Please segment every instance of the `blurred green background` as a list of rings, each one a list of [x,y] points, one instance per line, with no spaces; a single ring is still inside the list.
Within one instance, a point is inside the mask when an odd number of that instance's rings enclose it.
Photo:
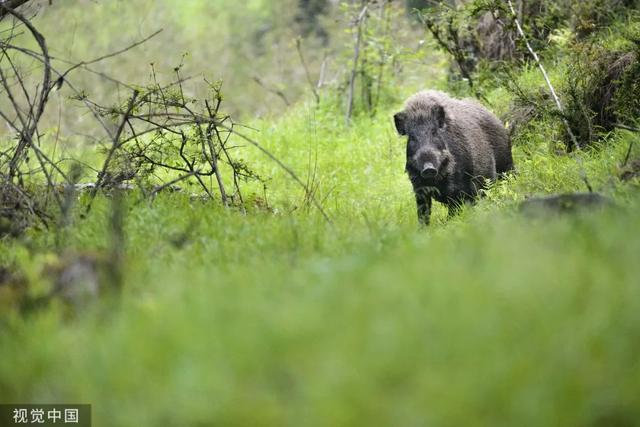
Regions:
[[[48,42],[53,57],[76,62],[92,59],[119,50],[160,30],[160,34],[140,47],[97,64],[94,69],[127,83],[143,85],[151,82],[152,64],[159,79],[166,82],[175,79],[174,68],[179,67],[182,77],[195,76],[189,88],[192,93],[202,92],[206,88],[202,76],[211,81],[222,80],[228,112],[239,118],[279,114],[302,97],[312,93],[296,47],[296,39],[300,38],[304,59],[314,84],[319,82],[322,67],[324,86],[346,85],[349,71],[346,66],[353,57],[353,36],[349,30],[354,16],[346,11],[360,8],[359,2],[341,3],[330,0],[255,0],[238,2],[229,0],[146,0],[124,1],[65,0],[54,2],[50,7],[47,1],[31,3],[27,9],[37,15],[35,21]],[[388,35],[396,44],[397,53],[419,50],[425,33],[409,15],[414,6],[392,1],[391,12],[394,16],[394,31]],[[113,96],[123,88],[89,73],[75,73],[69,78],[95,99],[116,101]],[[426,81],[434,71],[425,67],[434,62],[423,53],[406,65],[405,78]],[[287,101],[274,93],[281,91]]]

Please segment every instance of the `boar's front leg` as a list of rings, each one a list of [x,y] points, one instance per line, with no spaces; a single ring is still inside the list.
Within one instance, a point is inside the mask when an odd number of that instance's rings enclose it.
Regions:
[[[419,222],[424,225],[429,225],[431,206],[432,201],[430,193],[426,189],[422,188],[414,189],[416,199],[417,209],[417,213]]]

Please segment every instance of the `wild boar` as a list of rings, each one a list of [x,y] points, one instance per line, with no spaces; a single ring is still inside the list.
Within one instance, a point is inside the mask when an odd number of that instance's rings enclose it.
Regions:
[[[430,215],[432,198],[448,206],[450,216],[454,214],[459,206],[466,201],[473,201],[489,179],[493,180],[513,169],[513,163],[510,138],[502,123],[490,112],[477,102],[469,99],[460,100],[452,98],[442,92],[430,90],[418,92],[406,101],[404,110],[394,115],[395,126],[399,134],[408,137],[406,155],[406,171],[412,184],[416,199],[419,221],[428,225]]]

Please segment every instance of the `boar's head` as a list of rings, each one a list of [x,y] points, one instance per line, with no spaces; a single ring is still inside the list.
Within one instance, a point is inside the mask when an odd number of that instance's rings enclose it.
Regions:
[[[445,178],[452,158],[451,154],[448,148],[447,140],[450,136],[447,129],[447,119],[445,110],[440,104],[434,104],[418,110],[400,112],[394,115],[395,126],[399,134],[408,136],[406,155],[406,170],[412,181],[421,183],[426,186],[435,186]]]

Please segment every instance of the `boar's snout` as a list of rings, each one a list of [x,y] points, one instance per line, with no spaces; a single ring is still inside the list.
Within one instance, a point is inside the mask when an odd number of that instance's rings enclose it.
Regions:
[[[432,179],[436,177],[438,173],[438,169],[433,165],[433,163],[428,162],[424,164],[422,168],[421,173],[422,178],[428,179]]]

